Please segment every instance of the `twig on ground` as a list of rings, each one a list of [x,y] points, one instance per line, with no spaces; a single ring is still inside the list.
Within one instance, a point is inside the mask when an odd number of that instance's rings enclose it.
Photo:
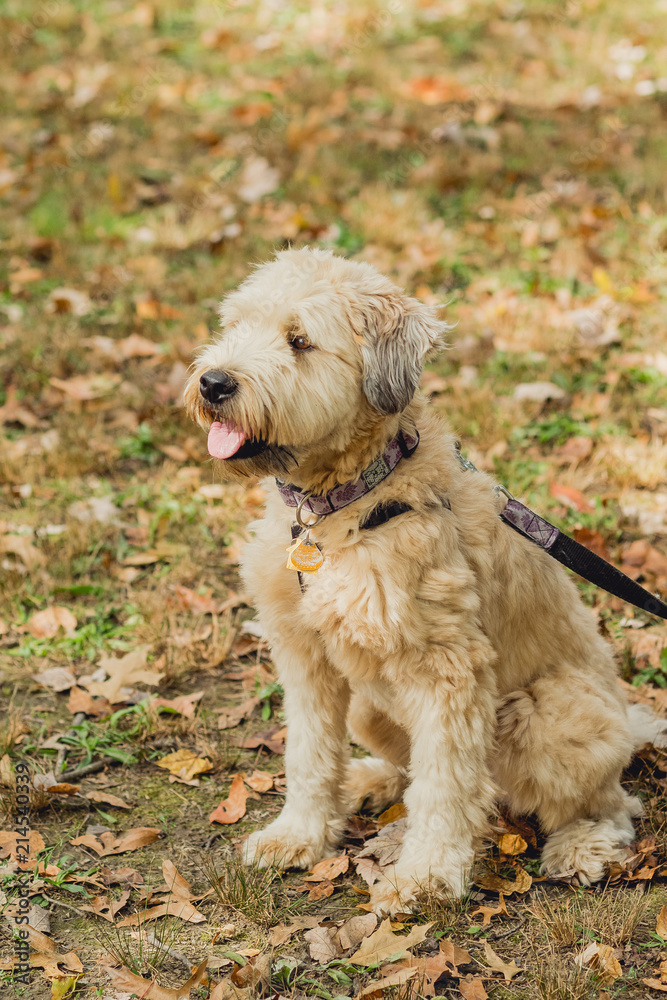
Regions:
[[[63,772],[60,776],[61,781],[70,781],[102,770],[108,765],[112,765],[122,763],[118,760],[111,757],[105,757],[99,760],[72,770]]]

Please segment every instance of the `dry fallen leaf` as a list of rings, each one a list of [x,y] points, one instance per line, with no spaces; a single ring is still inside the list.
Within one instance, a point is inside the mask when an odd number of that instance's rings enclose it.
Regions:
[[[171,776],[176,780],[186,783],[190,782],[195,776],[212,770],[213,766],[209,760],[199,757],[192,751],[183,748],[155,761],[156,765],[169,771]]]
[[[233,779],[227,799],[222,801],[209,816],[209,822],[217,822],[223,824],[232,824],[236,822],[245,815],[246,809],[247,792],[244,785],[243,775],[237,774]]]
[[[274,776],[267,772],[256,770],[249,776],[245,776],[245,782],[250,788],[259,793],[268,791],[273,788],[274,780]]]
[[[458,985],[461,994],[464,1000],[488,1000],[488,995],[485,989],[481,977],[471,977],[464,979],[460,979]]]
[[[60,628],[64,630],[65,635],[72,636],[77,626],[77,620],[69,609],[59,606],[52,606],[35,613],[28,619],[26,626],[31,635],[37,638],[50,638],[56,636]]]
[[[402,846],[406,827],[406,819],[400,819],[386,825],[374,838],[369,839],[357,856],[358,858],[375,857],[379,865],[383,867],[397,862]]]
[[[493,916],[498,915],[509,915],[505,906],[503,894],[499,893],[499,904],[497,908],[481,905],[475,910],[471,912],[471,916],[475,916],[481,913],[483,917],[482,926],[486,926],[490,924]]]
[[[251,715],[254,710],[260,703],[260,699],[256,697],[251,697],[232,709],[228,709],[220,713],[217,725],[218,730],[234,728]]]
[[[592,942],[575,959],[576,964],[582,967],[587,966],[594,970],[605,985],[611,985],[615,980],[623,975],[622,967],[615,956],[614,951],[611,947],[597,942]]]
[[[53,667],[33,676],[34,680],[57,693],[71,689],[76,683],[76,679],[69,669],[62,667]]]
[[[148,703],[149,708],[155,710],[162,708],[167,709],[179,714],[185,718],[194,718],[196,706],[203,696],[204,692],[200,691],[189,695],[184,695],[178,696],[172,699],[156,698],[152,698]]]
[[[370,936],[365,938],[361,946],[349,959],[349,963],[366,966],[376,964],[393,956],[400,956],[413,946],[423,941],[428,933],[431,923],[414,926],[406,936],[400,936],[394,933],[391,928],[391,922],[388,917],[382,923],[377,931]]]
[[[484,943],[484,950],[486,961],[493,970],[502,973],[507,983],[510,982],[513,977],[521,971],[513,960],[509,963],[505,963],[492,948],[486,940]]]
[[[143,645],[119,658],[102,656],[99,661],[99,667],[103,668],[108,676],[107,680],[101,682],[89,680],[85,685],[91,694],[104,697],[113,705],[123,701],[125,697],[122,688],[131,688],[137,684],[157,685],[164,675],[146,667],[149,646]]]
[[[49,937],[36,930],[31,925],[26,925],[24,929],[28,932],[28,940],[31,947],[30,962],[31,966],[42,968],[47,978],[58,978],[64,975],[63,970],[58,967],[62,965],[66,969],[76,973],[83,973],[83,966],[79,958],[72,950],[64,955],[57,952],[55,942]]]
[[[518,834],[507,833],[502,835],[498,838],[497,845],[500,852],[507,855],[517,855],[524,852],[527,848],[527,843],[523,837]]]
[[[394,804],[379,815],[377,822],[379,827],[382,828],[390,824],[407,816],[407,809],[403,802],[399,802]]]
[[[495,891],[504,895],[510,895],[515,892],[524,893],[528,891],[532,884],[532,878],[525,869],[519,867],[515,869],[516,877],[514,881],[503,877],[488,869],[474,879],[476,885],[483,889],[491,891]]]
[[[657,917],[656,924],[656,931],[659,936],[666,940],[667,940],[667,903],[662,908]]]
[[[45,849],[45,844],[41,835],[35,830],[31,830],[28,835],[27,856],[25,849],[24,837],[20,837],[21,842],[18,846],[19,834],[14,831],[1,830],[0,835],[0,859],[10,859],[14,861],[19,860],[21,868],[25,865],[29,867],[36,863],[36,855]]]
[[[333,858],[325,859],[316,864],[308,875],[303,880],[307,882],[316,882],[331,881],[348,870],[350,858],[346,855]]]
[[[123,990],[130,994],[135,994],[143,1000],[178,1000],[189,997],[191,990],[203,980],[205,974],[208,960],[204,960],[197,968],[188,981],[179,987],[174,988],[160,987],[155,980],[145,979],[136,975],[124,966],[118,969],[106,967],[106,971],[111,979],[114,987],[118,990]]]
[[[160,836],[161,831],[157,828],[145,827],[138,827],[130,830],[120,836],[116,836],[110,832],[103,833],[98,836],[88,834],[69,841],[74,846],[86,846],[102,857],[123,853],[136,850],[153,842]]]
[[[410,979],[419,975],[419,968],[410,968],[406,966],[391,974],[371,983],[355,996],[355,1000],[367,996],[384,995],[384,990],[390,990],[401,986]]]
[[[127,809],[131,809],[132,806],[119,797],[107,792],[100,790],[88,790],[83,793],[89,801],[110,805],[117,808]]]
[[[555,499],[567,506],[572,507],[580,512],[590,512],[594,510],[593,504],[577,489],[553,482],[550,485],[550,495]]]
[[[64,380],[55,377],[50,379],[50,384],[64,393],[70,398],[80,402],[94,400],[109,394],[118,387],[122,379],[119,374],[104,373],[88,376],[80,375]]]
[[[67,705],[68,710],[73,714],[83,713],[87,715],[100,716],[111,714],[111,706],[107,699],[103,698],[94,699],[88,691],[76,685],[71,687]]]

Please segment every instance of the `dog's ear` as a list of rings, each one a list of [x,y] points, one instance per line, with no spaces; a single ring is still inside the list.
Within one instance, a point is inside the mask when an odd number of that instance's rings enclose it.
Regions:
[[[392,414],[400,412],[408,405],[418,386],[425,361],[444,346],[444,335],[448,328],[446,323],[438,319],[435,309],[401,294],[374,295],[370,308],[364,310],[365,326],[361,339],[364,369],[363,390],[370,404],[382,414]]]

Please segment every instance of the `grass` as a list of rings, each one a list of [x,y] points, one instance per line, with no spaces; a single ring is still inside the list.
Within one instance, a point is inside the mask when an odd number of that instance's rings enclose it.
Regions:
[[[0,358],[0,649],[0,790],[10,830],[16,806],[8,770],[21,757],[39,774],[52,768],[59,752],[42,744],[61,736],[67,769],[109,756],[119,763],[82,780],[82,790],[113,793],[133,803],[131,812],[34,790],[32,821],[47,844],[40,860],[62,867],[38,892],[52,900],[54,941],[81,954],[90,991],[108,989],[98,968],[97,917],[64,909],[103,889],[75,879],[97,867],[136,867],[146,878],[168,856],[191,885],[214,890],[200,903],[206,924],[169,921],[169,946],[192,962],[255,948],[266,956],[271,926],[304,911],[343,920],[368,898],[352,870],[327,898],[304,904],[298,874],[240,868],[235,853],[243,836],[276,816],[283,799],[281,756],[238,745],[240,738],[282,725],[282,692],[265,649],[240,630],[253,611],[245,605],[236,566],[242,533],[262,509],[262,488],[217,485],[201,433],[184,419],[179,393],[194,352],[216,329],[218,300],[279,246],[311,244],[373,263],[422,300],[446,306],[451,344],[431,368],[440,381],[431,401],[462,439],[465,454],[564,530],[598,532],[616,564],[639,537],[667,555],[667,378],[664,359],[667,280],[667,202],[664,184],[664,30],[657,5],[544,0],[529,5],[465,3],[331,5],[211,3],[45,5],[39,12],[21,0],[8,0],[1,11],[8,44],[0,93],[6,123],[0,153]],[[509,913],[481,926],[474,897],[454,906],[427,897],[418,919],[479,957],[484,939],[526,970],[509,984],[486,982],[492,1000],[597,997],[601,985],[573,959],[592,937],[622,950],[624,976],[604,989],[610,997],[643,998],[662,946],[653,929],[664,895],[666,758],[651,750],[631,763],[625,785],[645,802],[637,837],[655,836],[659,870],[639,894],[622,882],[591,893],[552,883],[506,901]],[[165,698],[204,691],[192,718],[138,704],[122,703],[73,727],[67,696],[40,685],[33,676],[56,666],[81,679],[94,673],[102,656],[120,656],[146,643]],[[582,596],[615,646],[624,680],[654,698],[665,688],[664,627],[578,581]],[[272,985],[284,995],[353,996],[379,974],[314,963],[300,932],[273,958]],[[164,838],[137,853],[98,859],[68,842],[100,824],[116,831],[157,825]],[[277,787],[247,800],[247,814],[236,824],[213,828],[208,820],[236,772],[274,774]],[[191,786],[170,781],[154,760],[183,747],[209,759],[213,769]],[[116,957],[150,973],[161,959],[153,942],[123,934]],[[258,157],[278,172],[275,188],[249,201],[240,195],[245,169]],[[77,618],[72,634],[32,635],[31,616],[55,604]],[[565,395],[545,404],[514,399],[518,383],[552,381]],[[242,728],[219,730],[219,715],[253,696],[260,702]],[[553,496],[553,484],[583,493],[593,509],[580,511]],[[214,615],[179,597],[180,587],[227,609]],[[78,292],[81,308],[53,307],[55,289]],[[572,438],[587,438],[591,451],[575,462],[566,457]],[[40,1000],[46,983],[36,971],[24,996]],[[168,955],[162,970],[181,983],[186,970]],[[643,585],[664,591],[664,580],[647,572]],[[537,876],[537,850],[531,848],[523,863]],[[213,850],[206,879],[199,856]]]

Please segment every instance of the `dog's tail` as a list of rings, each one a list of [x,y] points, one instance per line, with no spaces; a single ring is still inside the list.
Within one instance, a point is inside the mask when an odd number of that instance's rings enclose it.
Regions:
[[[631,734],[635,751],[648,744],[660,747],[667,747],[667,720],[657,716],[649,706],[641,704],[632,704],[627,707]]]

